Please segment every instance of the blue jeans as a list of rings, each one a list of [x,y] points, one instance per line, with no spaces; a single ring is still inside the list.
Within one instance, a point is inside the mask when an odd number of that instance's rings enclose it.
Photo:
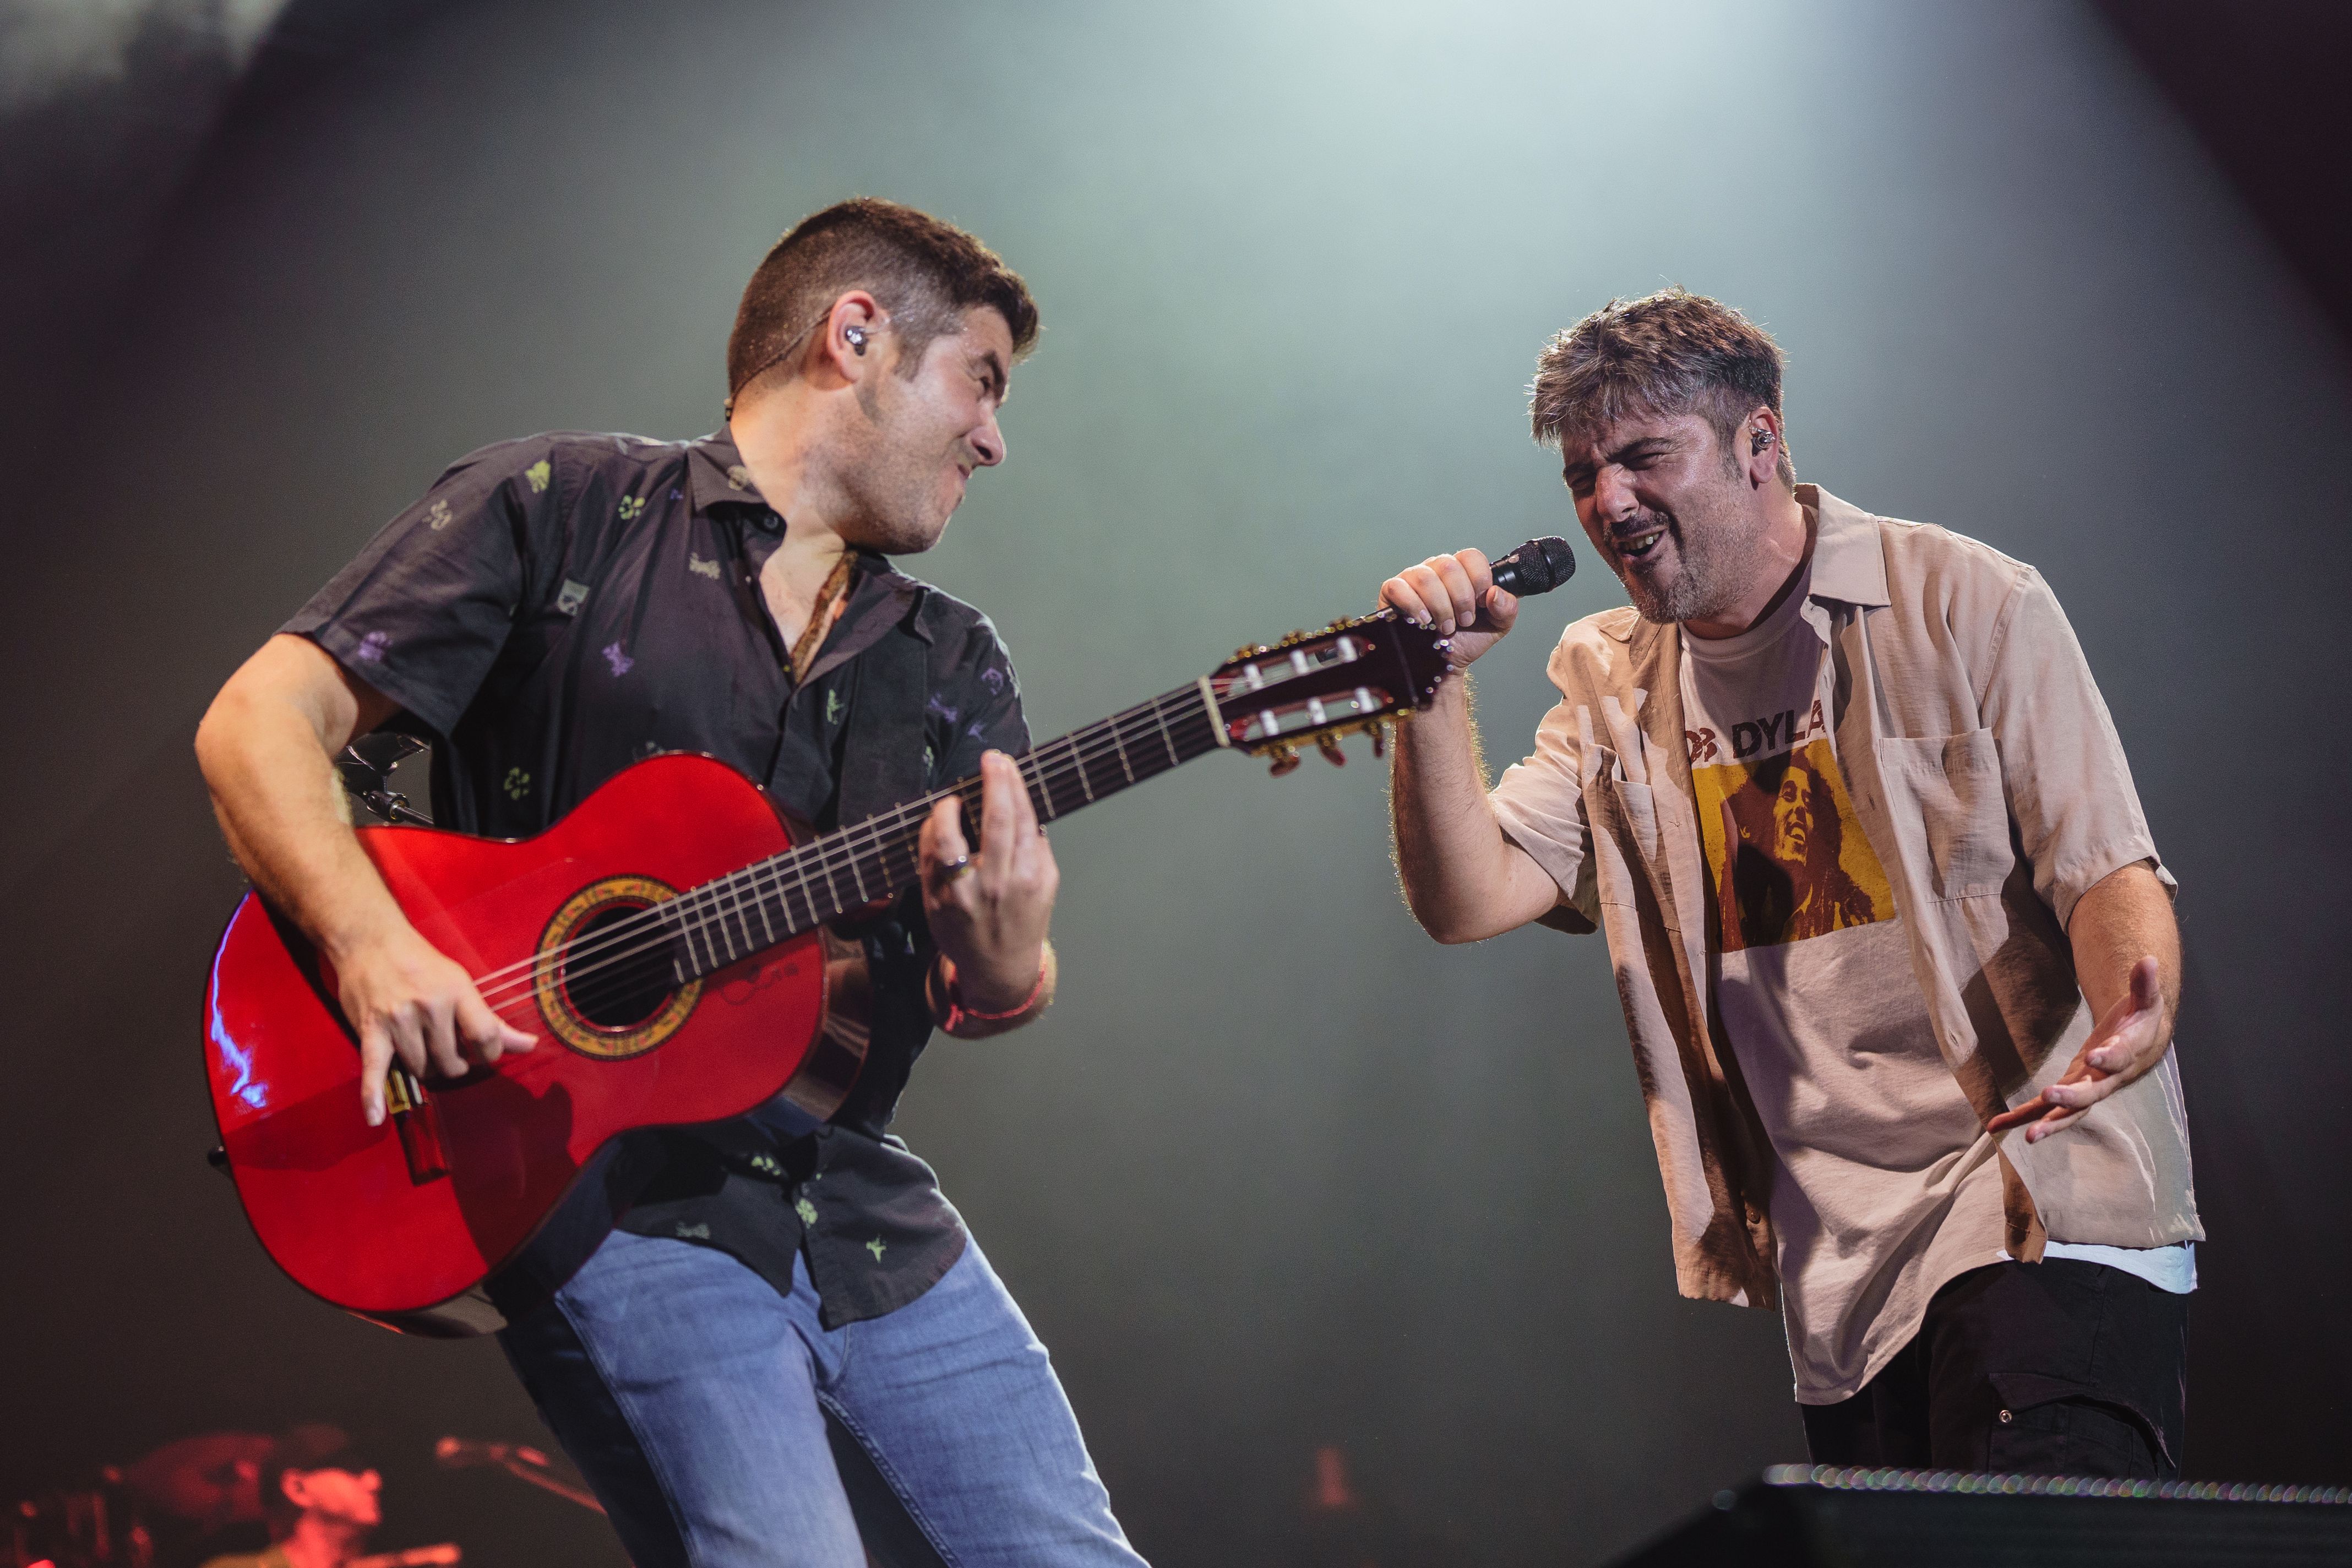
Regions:
[[[614,1232],[549,1306],[507,1327],[499,1339],[541,1415],[595,1489],[636,1568],[861,1567],[866,1561],[826,1436],[829,1412],[863,1448],[949,1568],[1142,1568],[1113,1516],[1049,1357],[974,1242],[923,1297],[885,1316],[826,1331],[803,1262],[787,1298],[728,1254],[679,1241]]]

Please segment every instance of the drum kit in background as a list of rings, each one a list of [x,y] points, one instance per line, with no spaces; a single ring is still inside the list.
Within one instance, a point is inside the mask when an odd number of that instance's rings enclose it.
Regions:
[[[225,1431],[202,1434],[165,1445],[130,1465],[102,1467],[89,1484],[52,1491],[10,1503],[0,1524],[0,1568],[194,1568],[217,1554],[260,1551],[265,1544],[262,1489],[274,1460],[283,1454],[290,1436]],[[601,1514],[603,1508],[564,1462],[530,1446],[446,1436],[434,1447],[435,1462],[446,1468],[490,1468]],[[463,1562],[461,1546],[444,1542],[352,1558],[344,1568],[440,1568]],[[333,1429],[295,1428],[296,1435]]]

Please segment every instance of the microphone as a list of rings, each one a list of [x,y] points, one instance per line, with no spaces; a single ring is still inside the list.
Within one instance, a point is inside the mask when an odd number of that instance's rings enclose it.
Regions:
[[[466,1439],[447,1435],[436,1443],[434,1453],[435,1460],[444,1468],[457,1468],[478,1466],[506,1466],[518,1462],[543,1469],[549,1463],[547,1457],[537,1449],[521,1445]]]
[[[1532,539],[1490,564],[1495,584],[1517,597],[1549,593],[1573,576],[1577,565],[1570,546],[1564,538],[1555,535]]]
[[[1575,574],[1575,559],[1568,541],[1558,535],[1532,539],[1507,554],[1489,562],[1494,584],[1518,597],[1547,593],[1567,582]],[[1392,606],[1384,605],[1373,612],[1373,619],[1393,620],[1399,614]],[[1469,629],[1483,623],[1483,614],[1461,628]]]
[[[547,1454],[526,1445],[467,1439],[446,1435],[435,1445],[434,1458],[442,1468],[454,1468],[488,1466],[601,1514],[606,1512],[603,1505],[591,1492],[555,1475]]]

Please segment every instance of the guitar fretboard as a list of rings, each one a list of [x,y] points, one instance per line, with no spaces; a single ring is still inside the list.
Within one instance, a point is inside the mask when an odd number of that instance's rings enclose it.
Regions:
[[[920,827],[939,801],[956,797],[965,806],[968,836],[976,837],[982,783],[976,775],[698,887],[646,912],[671,931],[672,974],[678,984],[716,971],[845,913],[892,896],[917,879]],[[1034,748],[1017,762],[1040,822],[1045,824],[1218,748],[1220,742],[1202,689],[1192,684]]]

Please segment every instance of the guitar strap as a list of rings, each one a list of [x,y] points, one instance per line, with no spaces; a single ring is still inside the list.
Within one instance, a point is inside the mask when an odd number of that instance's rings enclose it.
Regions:
[[[927,596],[918,591],[900,622],[856,657],[838,788],[837,822],[847,826],[924,794],[930,786],[930,766],[922,718],[928,702],[928,642],[917,626]]]

